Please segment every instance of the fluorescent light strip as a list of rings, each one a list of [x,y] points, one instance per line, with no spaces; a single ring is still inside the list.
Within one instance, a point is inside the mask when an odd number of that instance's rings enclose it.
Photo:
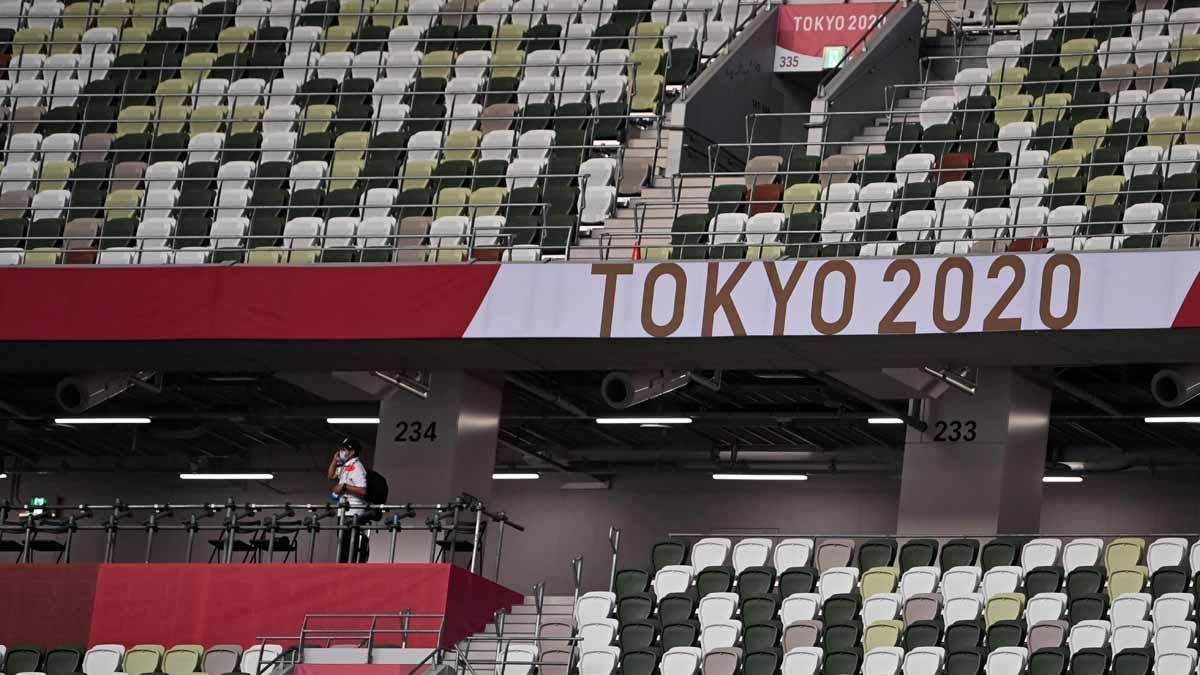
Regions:
[[[868,424],[877,425],[898,425],[905,424],[903,420],[899,418],[889,417],[873,417],[867,419]]]
[[[610,418],[596,418],[595,423],[603,425],[633,425],[662,424],[666,425],[673,424],[690,424],[693,420],[689,417],[612,417]]]
[[[1144,422],[1149,424],[1174,423],[1200,423],[1200,417],[1192,416],[1161,416],[1157,417],[1145,417]]]
[[[340,425],[351,425],[360,424],[364,425],[373,424],[378,424],[381,418],[375,417],[330,417],[326,419],[327,424]]]
[[[8,474],[6,473],[0,473],[0,479],[4,479],[8,478]]]
[[[804,474],[753,474],[731,473],[714,473],[711,477],[715,480],[756,481],[804,481],[808,479],[808,476]]]
[[[535,480],[540,478],[540,474],[536,473],[494,473],[492,476],[493,480]]]
[[[77,418],[55,418],[54,423],[62,425],[108,424],[151,424],[151,419],[147,417],[81,417]]]
[[[1042,480],[1043,483],[1082,483],[1084,479],[1082,476],[1044,476]]]
[[[178,476],[184,480],[251,480],[264,481],[273,479],[274,475],[270,473],[182,473]]]

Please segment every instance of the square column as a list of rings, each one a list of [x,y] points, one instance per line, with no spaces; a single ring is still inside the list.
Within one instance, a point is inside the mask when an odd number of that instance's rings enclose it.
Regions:
[[[974,396],[952,389],[936,399],[924,400],[920,418],[929,426],[925,432],[908,429],[904,453],[897,533],[909,535],[1031,533],[1039,531],[1044,467],[1051,397],[1050,390],[1025,378],[1010,369],[980,369]]]

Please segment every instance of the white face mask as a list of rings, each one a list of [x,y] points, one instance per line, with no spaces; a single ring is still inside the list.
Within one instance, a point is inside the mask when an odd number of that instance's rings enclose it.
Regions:
[[[347,450],[340,450],[338,454],[339,459],[339,463],[344,464],[350,459],[350,452]]]

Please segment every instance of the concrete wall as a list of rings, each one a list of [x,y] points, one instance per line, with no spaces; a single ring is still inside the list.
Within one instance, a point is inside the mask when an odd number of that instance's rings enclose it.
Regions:
[[[527,532],[506,534],[500,582],[523,592],[544,579],[549,593],[571,593],[570,558],[584,556],[584,589],[606,588],[610,562],[606,535],[609,526],[623,529],[620,566],[646,566],[651,544],[669,532],[700,531],[738,534],[751,532],[825,534],[887,534],[895,531],[900,480],[882,476],[815,476],[803,483],[725,483],[701,477],[623,477],[607,491],[562,491],[551,474],[538,481],[513,481],[494,484],[491,504],[527,527]],[[1043,532],[1058,534],[1139,534],[1200,531],[1200,503],[1194,497],[1195,476],[1174,473],[1155,477],[1148,475],[1093,476],[1080,485],[1046,485],[1041,520]],[[240,502],[324,502],[328,487],[319,470],[283,473],[268,485],[202,484],[181,482],[175,476],[120,473],[26,476],[18,495],[60,497],[67,503],[108,503],[118,496],[128,501],[219,501],[231,496]],[[154,561],[181,560],[185,537],[179,533],[161,533],[155,546]],[[79,538],[76,561],[98,560],[103,546],[101,535],[86,535]],[[129,536],[118,548],[119,561],[140,561],[143,553],[141,536]],[[332,539],[323,540],[317,552],[318,561],[332,558]],[[197,545],[197,559],[207,559],[207,544]],[[13,481],[0,481],[0,494],[8,494]],[[490,550],[486,571],[490,577],[493,568]]]

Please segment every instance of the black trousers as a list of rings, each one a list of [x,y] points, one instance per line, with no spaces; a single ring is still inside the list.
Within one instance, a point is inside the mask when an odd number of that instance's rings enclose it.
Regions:
[[[349,517],[348,522],[352,527],[341,534],[337,561],[341,563],[353,562],[358,563],[365,563],[369,560],[370,546],[370,538],[367,533],[362,527],[366,522],[364,514]],[[354,560],[351,560],[351,553],[353,547]]]

